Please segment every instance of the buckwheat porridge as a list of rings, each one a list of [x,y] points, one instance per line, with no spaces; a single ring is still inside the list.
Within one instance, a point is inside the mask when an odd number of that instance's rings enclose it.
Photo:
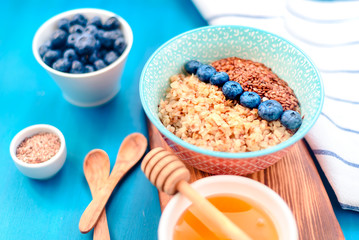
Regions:
[[[225,152],[247,152],[261,150],[278,144],[290,138],[294,132],[289,126],[284,113],[295,109],[298,122],[298,114],[301,121],[298,101],[293,92],[288,86],[286,82],[279,78],[268,68],[262,64],[237,58],[228,58],[214,62],[204,70],[201,63],[193,69],[185,65],[188,74],[180,74],[170,77],[170,86],[164,99],[160,101],[158,117],[167,129],[181,139],[191,144],[211,150]],[[278,113],[276,119],[268,121],[262,106],[268,99],[278,100],[282,112]],[[242,90],[257,93],[261,98],[255,107],[246,107],[245,101],[239,95],[245,95]],[[233,81],[238,82],[243,88],[233,99],[225,90],[226,86]],[[220,71],[225,72],[228,79],[218,85],[214,77],[210,78],[203,77],[203,72],[208,75],[214,76]],[[234,91],[234,87],[229,90]],[[293,119],[290,119],[292,125]]]

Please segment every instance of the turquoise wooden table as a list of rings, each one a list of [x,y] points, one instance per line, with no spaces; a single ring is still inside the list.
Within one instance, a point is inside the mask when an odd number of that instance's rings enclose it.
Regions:
[[[152,53],[164,42],[183,32],[206,24],[189,0],[167,1],[163,0],[103,1],[29,1],[6,1],[1,3],[0,12],[0,153],[1,158],[0,177],[0,239],[91,239],[92,234],[82,235],[78,229],[78,222],[82,213],[92,198],[83,173],[82,165],[85,155],[94,148],[104,149],[109,155],[113,167],[118,149],[124,137],[133,132],[140,132],[147,135],[145,116],[141,107],[138,90],[138,82],[143,66]],[[67,10],[84,7],[101,8],[115,12],[125,18],[132,27],[134,35],[134,43],[126,65],[119,94],[108,104],[95,108],[81,108],[73,106],[64,100],[58,87],[34,59],[31,48],[32,39],[38,27],[45,21],[54,15]],[[125,178],[115,190],[107,208],[109,227],[112,239],[157,239],[156,233],[161,212],[157,191],[147,180],[137,165]],[[67,142],[68,156],[63,169],[52,179],[45,181],[32,180],[22,175],[16,168],[11,159],[9,152],[10,141],[18,131],[30,125],[44,123],[53,125],[62,131]],[[342,210],[322,173],[322,178],[332,202],[336,214],[346,239],[359,239],[359,213]]]

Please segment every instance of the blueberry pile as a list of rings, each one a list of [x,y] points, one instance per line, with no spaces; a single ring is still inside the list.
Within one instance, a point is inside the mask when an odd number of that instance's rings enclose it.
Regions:
[[[63,72],[67,72],[77,74],[92,72],[101,69],[114,62],[124,51],[127,45],[120,27],[120,23],[117,17],[110,17],[103,23],[98,15],[89,20],[81,14],[75,14],[72,19],[63,18],[58,21],[58,29],[52,34],[50,39],[40,46],[39,53],[44,63],[56,70]]]
[[[239,82],[230,81],[227,72],[217,72],[215,68],[210,65],[203,64],[195,60],[191,60],[186,62],[184,67],[186,71],[190,74],[195,74],[201,81],[222,87],[222,91],[224,95],[227,99],[236,100],[243,106],[249,108],[258,108],[258,115],[263,119],[270,121],[274,121],[280,119],[282,125],[286,127],[287,129],[294,130],[300,127],[302,123],[302,119],[299,113],[295,111],[291,110],[287,110],[283,112],[283,108],[281,104],[275,100],[267,100],[262,102],[261,97],[257,93],[244,91]]]

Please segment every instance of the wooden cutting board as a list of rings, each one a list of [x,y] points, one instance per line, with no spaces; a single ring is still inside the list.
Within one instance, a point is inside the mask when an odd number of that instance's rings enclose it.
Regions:
[[[328,196],[309,152],[303,140],[292,146],[291,151],[281,160],[274,165],[266,169],[247,176],[268,186],[276,192],[284,199],[291,209],[296,219],[299,232],[299,239],[304,240],[337,240],[344,239],[342,231],[335,215]],[[152,124],[148,122],[149,135],[151,148],[159,147],[163,147],[170,150],[166,143],[160,135],[158,131]],[[191,182],[207,176],[211,175],[188,166],[191,174]],[[162,192],[158,192],[162,211],[167,204],[171,197]]]

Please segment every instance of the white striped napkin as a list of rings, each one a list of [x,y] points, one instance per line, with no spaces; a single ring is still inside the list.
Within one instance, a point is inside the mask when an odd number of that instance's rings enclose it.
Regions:
[[[292,0],[220,0],[192,0],[204,18],[210,25],[235,24],[263,29],[284,37],[298,46],[309,55],[319,69],[323,78],[326,96],[323,110],[316,124],[306,136],[306,138],[336,194],[337,198],[343,209],[359,211],[359,78],[359,1],[326,1]]]

